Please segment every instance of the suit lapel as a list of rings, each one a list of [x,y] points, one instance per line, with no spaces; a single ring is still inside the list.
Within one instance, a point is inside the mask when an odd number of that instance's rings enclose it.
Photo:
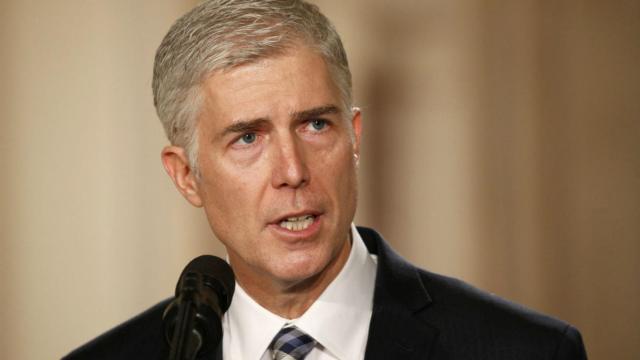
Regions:
[[[378,256],[378,266],[376,278],[376,286],[374,294],[374,305],[365,355],[365,360],[388,359],[428,359],[437,338],[438,331],[423,319],[424,312],[431,303],[431,299],[415,267],[408,263],[393,251],[376,232],[370,229],[359,227],[358,230],[370,252]]]

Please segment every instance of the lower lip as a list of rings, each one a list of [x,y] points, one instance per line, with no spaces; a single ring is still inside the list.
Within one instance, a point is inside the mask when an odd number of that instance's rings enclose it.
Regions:
[[[279,224],[269,224],[268,228],[275,232],[277,235],[293,240],[298,240],[311,237],[315,234],[320,230],[322,215],[316,215],[313,222],[310,226],[303,230],[297,231],[289,230],[285,228],[279,226]]]

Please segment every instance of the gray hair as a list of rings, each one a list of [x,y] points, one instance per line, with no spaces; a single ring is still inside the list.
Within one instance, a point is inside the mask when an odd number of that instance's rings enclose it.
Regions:
[[[352,105],[351,75],[346,54],[339,36],[330,21],[319,11],[318,7],[301,0],[210,0],[202,3],[176,21],[164,38],[156,53],[152,86],[156,110],[171,144],[182,147],[186,150],[191,168],[198,174],[197,157],[197,120],[203,100],[200,86],[207,76],[216,71],[230,68],[282,53],[300,41],[319,52],[327,64],[333,80],[340,91],[344,114],[349,113]]]

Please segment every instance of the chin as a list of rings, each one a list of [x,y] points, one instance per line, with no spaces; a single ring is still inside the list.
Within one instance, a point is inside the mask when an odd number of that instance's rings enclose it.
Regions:
[[[278,264],[276,271],[273,272],[273,276],[281,282],[287,284],[296,285],[307,281],[313,279],[325,270],[329,261],[318,261],[318,256],[312,256],[304,259],[298,259],[294,261],[290,261],[285,264],[282,263]]]

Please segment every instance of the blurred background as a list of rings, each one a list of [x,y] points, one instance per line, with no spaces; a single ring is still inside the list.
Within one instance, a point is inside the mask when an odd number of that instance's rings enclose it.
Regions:
[[[591,359],[636,359],[640,357],[640,78],[640,1],[432,0],[316,0],[343,36],[354,74],[355,96],[364,113],[364,146],[361,163],[361,197],[356,223],[376,227],[402,255],[424,268],[459,277],[479,287],[573,323],[581,330]],[[180,197],[161,167],[159,153],[166,140],[153,108],[150,85],[154,52],[171,24],[197,1],[177,0],[63,0],[1,0],[0,11],[0,165],[4,173],[0,181],[0,324],[0,359],[54,359],[170,295],[181,270],[190,259],[202,253],[224,254],[224,250],[211,235],[203,215]]]

